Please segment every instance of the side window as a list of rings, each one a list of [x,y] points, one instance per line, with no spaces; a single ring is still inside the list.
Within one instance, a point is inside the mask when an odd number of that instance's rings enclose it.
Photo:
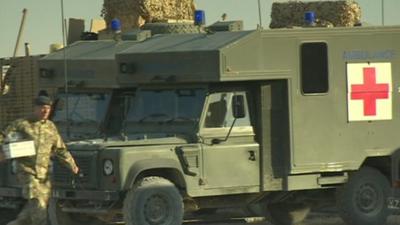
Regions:
[[[324,93],[328,92],[329,87],[328,80],[328,53],[327,44],[322,42],[317,42],[313,43],[303,43],[301,46],[301,80],[302,92],[305,94],[309,94]]]
[[[235,127],[246,126],[250,126],[250,120],[248,108],[246,100],[246,92],[224,92],[222,93],[214,93],[209,96],[208,104],[208,108],[204,124],[204,128],[230,128],[234,120],[232,109],[232,97],[235,95],[243,95],[245,100],[245,111],[246,117],[237,119],[235,123]]]

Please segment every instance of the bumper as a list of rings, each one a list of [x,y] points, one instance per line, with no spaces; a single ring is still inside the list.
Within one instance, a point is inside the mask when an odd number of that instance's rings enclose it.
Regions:
[[[74,189],[69,190],[59,189],[54,189],[52,195],[53,193],[52,197],[55,198],[59,199],[80,200],[86,200],[107,201],[114,201],[119,200],[119,192],[115,191],[102,191],[82,190],[72,190]]]
[[[0,187],[0,211],[4,209],[4,208],[11,209],[20,209],[25,203],[25,201],[22,196],[22,192],[21,188]]]
[[[22,190],[19,188],[15,188],[1,187],[0,190],[0,198],[5,197],[14,197],[18,198],[22,197]]]

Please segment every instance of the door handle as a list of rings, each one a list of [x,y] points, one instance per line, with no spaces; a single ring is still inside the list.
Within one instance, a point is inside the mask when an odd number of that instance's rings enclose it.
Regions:
[[[256,161],[256,152],[252,150],[247,152],[249,153],[249,158],[247,158],[251,161]]]

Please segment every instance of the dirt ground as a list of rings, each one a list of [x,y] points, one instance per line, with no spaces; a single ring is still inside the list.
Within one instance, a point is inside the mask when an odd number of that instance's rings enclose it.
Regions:
[[[298,225],[346,225],[341,219],[341,218],[336,215],[329,213],[313,213],[308,216],[306,220]],[[206,222],[192,221],[186,221],[183,225],[274,225],[268,222],[263,221],[259,218],[250,218],[246,220],[244,219],[238,219],[222,221],[210,221]],[[387,225],[400,225],[400,215],[398,215],[389,217]],[[6,223],[0,222],[0,225],[5,225]],[[87,225],[85,224],[75,224],[78,225]],[[116,223],[121,225],[124,223]]]
[[[298,225],[347,225],[338,216],[326,213],[311,213],[307,218],[307,219],[300,224]],[[236,220],[216,222],[186,222],[185,225],[246,225],[244,224],[253,225],[274,225],[270,223],[263,221],[257,221],[257,219],[254,220],[256,221],[251,221],[251,218],[250,220],[246,222],[245,220]],[[389,217],[388,222],[386,225],[400,225],[400,216],[393,216]]]
[[[325,214],[312,214],[300,225],[345,225],[341,218],[335,215]],[[388,220],[388,221],[387,225],[400,225],[400,216],[391,216]]]

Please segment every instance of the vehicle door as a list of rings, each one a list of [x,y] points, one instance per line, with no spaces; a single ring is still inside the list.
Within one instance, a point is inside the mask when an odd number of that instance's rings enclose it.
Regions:
[[[254,130],[251,125],[251,121],[248,104],[248,92],[244,91],[224,91],[222,92],[215,92],[208,95],[204,112],[201,120],[200,135],[202,142],[202,155],[203,163],[202,168],[203,184],[205,189],[225,189],[224,193],[236,193],[255,192],[259,190],[260,178],[259,144],[255,142],[254,134]],[[232,106],[233,99],[238,96],[242,96],[243,102],[243,117],[235,119]]]

